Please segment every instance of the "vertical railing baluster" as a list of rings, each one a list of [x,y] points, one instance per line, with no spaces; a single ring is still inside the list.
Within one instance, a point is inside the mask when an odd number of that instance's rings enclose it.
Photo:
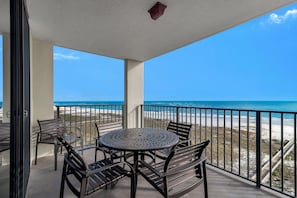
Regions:
[[[239,175],[241,175],[241,112],[239,109],[238,115],[239,113],[238,118],[238,168],[239,166],[238,171]]]
[[[283,141],[284,141],[283,137],[284,139],[283,135],[284,137],[283,130],[283,113],[281,113],[281,190],[283,193],[284,189],[284,183],[283,185],[284,179],[284,160],[283,156],[284,152],[284,145]]]
[[[200,129],[200,139],[199,137],[201,143],[202,141],[202,117],[201,119],[202,115],[201,116],[202,111],[200,107],[200,112],[199,116],[200,122],[199,121]]]
[[[269,175],[270,179],[269,184],[270,188],[272,185],[272,114],[273,113],[269,112],[269,157],[270,155],[269,160]]]
[[[89,140],[88,144],[91,144],[92,142],[92,106],[88,107],[90,108],[90,114],[89,118],[90,116],[90,120],[89,127],[90,125],[89,131],[90,129],[89,134]]]
[[[194,128],[195,134],[194,132],[195,138],[195,144],[197,144],[197,109],[195,106],[194,110],[195,114],[195,123]]]
[[[70,111],[69,117],[70,119],[70,127],[72,127],[72,107],[70,105],[70,109],[69,107]]]
[[[224,129],[223,128],[224,133],[223,137],[224,139],[223,138],[224,144],[224,159],[223,157],[224,161],[223,164],[224,162],[224,169],[226,169],[226,111],[224,108],[224,116],[223,121],[224,121],[223,125]]]
[[[261,113],[260,111],[256,111],[256,185],[259,189],[261,185],[261,167],[262,169],[261,162]]]
[[[61,107],[57,106],[57,118],[60,118],[60,108]]]
[[[179,117],[179,109],[180,111],[179,107],[176,107],[176,122],[178,123],[180,118]]]
[[[208,139],[207,138],[207,111],[208,113],[207,109],[203,110],[205,111],[205,135],[204,140]],[[208,148],[204,149],[207,150],[207,149]]]
[[[296,198],[297,196],[297,170],[296,172],[297,166],[297,148],[296,143],[297,139],[296,135],[297,131],[296,123],[297,119],[297,115],[295,112],[294,117],[294,193]]]
[[[233,110],[231,110],[230,114],[231,120],[231,124],[230,122],[231,126],[231,139],[230,137],[231,141],[230,139],[231,143],[231,172],[233,172]]]
[[[217,167],[219,167],[219,111],[217,108]]]
[[[213,164],[213,109],[211,109],[211,143],[210,141],[211,145],[211,164]]]
[[[250,142],[249,133],[249,123],[250,125],[249,120],[249,115],[250,117],[249,113],[251,112],[247,111],[247,178],[250,178],[249,173],[250,172],[249,167],[249,161],[250,163],[249,156],[249,140]]]

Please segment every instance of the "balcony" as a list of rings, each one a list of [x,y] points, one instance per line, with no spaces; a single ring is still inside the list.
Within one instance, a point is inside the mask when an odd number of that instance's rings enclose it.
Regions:
[[[244,197],[294,197],[296,193],[296,160],[296,112],[285,112],[230,109],[221,109],[190,107],[183,107],[148,105],[140,105],[138,111],[140,127],[152,127],[165,129],[169,120],[192,124],[191,138],[193,144],[208,139],[212,141],[205,152],[208,159],[208,173],[209,197],[237,197],[239,193]],[[54,116],[63,118],[68,125],[82,128],[85,145],[92,145],[96,136],[94,122],[105,123],[125,120],[124,113],[124,104],[110,104],[106,105],[78,105],[56,106]],[[37,166],[32,165],[28,193],[29,197],[37,197],[41,196],[56,197],[59,191],[63,156],[59,155],[58,171],[53,171],[53,158],[48,156],[39,158]],[[120,182],[114,189],[99,192],[108,197],[117,197],[117,195],[129,195],[129,183],[125,180]],[[140,180],[136,196],[147,197],[152,196],[157,197],[161,195],[139,176]],[[189,194],[189,197],[203,195],[203,187],[199,187]],[[93,157],[93,151],[89,150],[84,156],[92,163]],[[67,195],[72,195],[67,191]]]

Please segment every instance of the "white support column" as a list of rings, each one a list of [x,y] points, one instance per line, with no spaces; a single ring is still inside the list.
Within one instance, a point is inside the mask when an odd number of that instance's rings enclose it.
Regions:
[[[3,116],[3,122],[10,122],[10,65],[10,34],[8,33],[3,33],[2,35],[3,41],[3,45],[2,49],[3,53],[3,102],[2,106]]]
[[[37,125],[37,119],[50,119],[54,117],[53,100],[53,47],[52,43],[46,41],[36,40],[31,37],[31,114],[32,126]]]
[[[50,119],[54,118],[53,97],[53,44],[49,42],[35,39],[31,36],[31,40],[30,44],[31,48],[30,52],[31,54],[31,94],[31,124],[32,128],[31,137],[31,159],[33,159],[35,155],[36,135],[39,130],[37,119]],[[53,153],[53,146],[44,144],[40,144],[38,150],[38,157],[45,156]]]
[[[130,128],[140,127],[140,118],[139,105],[143,104],[144,100],[144,63],[142,62],[131,60],[125,60],[125,108],[126,106],[125,113],[125,127]]]

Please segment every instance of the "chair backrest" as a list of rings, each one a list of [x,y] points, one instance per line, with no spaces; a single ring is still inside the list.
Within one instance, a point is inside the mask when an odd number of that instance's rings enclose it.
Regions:
[[[63,137],[59,136],[57,136],[57,138],[61,143],[63,145],[67,152],[67,154],[65,158],[66,159],[69,166],[68,169],[72,171],[75,177],[80,181],[81,181],[82,177],[81,172],[85,171],[87,168],[87,167],[83,159],[67,141],[65,141]],[[76,173],[74,172],[78,171],[81,173]]]
[[[190,142],[186,141],[190,139],[190,133],[192,125],[190,124],[179,123],[171,121],[170,121],[167,127],[167,131],[169,131],[175,133],[179,136],[179,142],[185,142],[178,145],[181,146],[188,146],[188,143]]]
[[[10,148],[10,123],[0,123],[0,152],[7,150]]]
[[[95,123],[95,126],[97,130],[97,137],[99,137],[104,134],[114,130],[122,129],[123,128],[122,123],[121,121],[116,121],[118,122],[102,123],[104,124]]]
[[[201,178],[203,177],[201,171],[201,164],[202,154],[205,148],[206,148],[210,141],[207,140],[198,144],[192,145],[185,147],[177,148],[172,151],[165,163],[164,170],[168,176],[166,177],[167,183],[167,189],[173,189],[174,193],[179,195],[179,196],[186,193],[193,189],[201,183]]]
[[[39,120],[37,120],[39,125],[40,133],[40,137],[39,135],[40,141],[44,141],[52,139],[52,137],[63,136],[66,132],[65,124],[63,120],[60,118],[56,118],[58,119]]]

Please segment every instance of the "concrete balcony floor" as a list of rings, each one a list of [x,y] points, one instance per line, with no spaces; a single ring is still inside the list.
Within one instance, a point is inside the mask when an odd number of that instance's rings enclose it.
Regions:
[[[45,157],[38,159],[38,166],[32,165],[27,195],[28,198],[36,198],[45,197],[52,198],[59,197],[60,184],[63,158],[63,155],[59,155],[58,160],[58,170],[54,172],[54,161],[53,156]],[[207,171],[209,194],[209,198],[230,198],[234,197],[249,198],[260,197],[258,198],[271,197],[280,197],[258,188],[253,185],[250,185],[245,182],[239,180],[233,176],[227,175],[221,171],[218,171],[214,168],[209,167]],[[130,178],[126,178],[119,181],[117,185],[112,189],[107,190],[103,189],[89,196],[90,197],[103,197],[114,198],[118,197],[125,198],[130,196]],[[138,176],[139,181],[136,196],[143,198],[162,197],[155,189],[140,176]],[[204,197],[204,192],[203,185],[202,185],[183,197]],[[84,159],[90,162],[94,159],[94,151],[92,149],[84,152]],[[66,185],[64,197],[69,198],[74,196],[70,191]]]

